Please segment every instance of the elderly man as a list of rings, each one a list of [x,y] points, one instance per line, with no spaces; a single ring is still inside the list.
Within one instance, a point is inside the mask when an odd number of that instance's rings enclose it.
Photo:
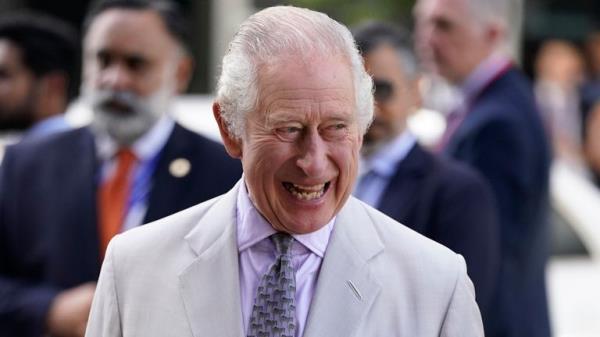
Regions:
[[[227,194],[155,223],[117,236],[110,244],[101,274],[88,325],[88,336],[453,336],[483,336],[481,320],[463,258],[446,248],[427,239],[349,196],[356,176],[362,136],[370,122],[373,107],[371,78],[366,73],[349,30],[323,14],[293,7],[273,7],[255,14],[242,24],[225,57],[213,110],[229,155],[242,159],[244,178]]]
[[[222,146],[183,128],[169,116],[169,106],[175,95],[185,89],[190,72],[191,62],[183,44],[181,18],[174,6],[166,1],[141,2],[128,1],[105,1],[90,13],[84,41],[84,64],[83,91],[94,112],[91,126],[20,144],[7,150],[0,176],[0,311],[0,336],[83,336],[95,287],[106,245],[115,233],[161,218],[230,190],[242,172],[239,163],[228,157]]]
[[[497,290],[491,312],[483,314],[487,337],[510,336],[546,337],[550,336],[545,289],[545,264],[548,252],[548,227],[546,222],[549,167],[549,149],[530,84],[512,62],[509,51],[511,43],[510,34],[511,0],[418,0],[415,11],[417,30],[417,44],[426,66],[462,89],[464,103],[449,115],[448,126],[441,145],[445,154],[469,164],[481,173],[492,186],[500,219],[501,263]]]
[[[31,139],[52,133],[66,130],[70,128],[63,115],[69,102],[76,92],[75,72],[79,62],[79,50],[76,32],[67,24],[54,18],[35,13],[22,12],[5,14],[0,18],[0,131],[11,131],[24,132],[22,139]]]
[[[364,58],[366,68],[373,78],[375,87],[375,115],[374,120],[364,138],[362,153],[364,171],[357,183],[354,195],[410,228],[442,244],[465,257],[468,273],[475,286],[477,302],[483,313],[488,308],[495,286],[499,264],[499,240],[497,219],[491,191],[481,176],[465,165],[443,158],[437,158],[417,142],[416,138],[407,127],[407,119],[420,105],[420,96],[418,82],[421,77],[408,33],[401,28],[380,22],[372,22],[358,27],[353,31],[356,42]]]

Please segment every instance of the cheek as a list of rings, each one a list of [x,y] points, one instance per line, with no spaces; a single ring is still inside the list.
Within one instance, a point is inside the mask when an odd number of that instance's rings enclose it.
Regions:
[[[358,137],[355,139],[349,139],[346,144],[340,144],[332,149],[332,157],[339,171],[339,178],[347,181],[343,182],[351,186],[356,175],[357,171],[359,154],[359,150],[362,143],[362,137]],[[347,186],[339,186],[343,188]]]
[[[250,145],[244,148],[242,154],[242,160],[245,172],[254,172],[259,175],[263,175],[272,177],[277,170],[281,168],[290,157],[292,152],[288,144],[274,141],[272,139],[260,138],[255,138]]]

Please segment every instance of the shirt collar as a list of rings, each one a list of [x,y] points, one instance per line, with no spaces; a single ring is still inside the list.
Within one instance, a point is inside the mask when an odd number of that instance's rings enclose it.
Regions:
[[[406,130],[401,134],[388,143],[383,146],[379,149],[374,154],[367,158],[363,158],[361,165],[361,172],[366,172],[372,170],[382,177],[389,177],[393,175],[398,163],[406,157],[416,142],[416,138],[410,131]]]
[[[460,90],[463,93],[464,99],[468,100],[472,99],[499,73],[511,63],[511,59],[498,53],[493,53],[482,61],[460,86]]]
[[[152,158],[161,150],[168,139],[175,125],[174,121],[171,117],[164,115],[148,131],[132,144],[131,149],[140,161],[150,160]],[[96,138],[96,148],[99,158],[104,161],[113,157],[119,148],[118,144],[109,136],[105,133],[99,133]]]
[[[237,231],[238,251],[241,252],[255,245],[277,232],[258,211],[254,206],[248,195],[247,189],[244,183],[239,189],[237,200]],[[335,220],[335,216],[330,222],[315,232],[304,234],[292,234],[295,240],[299,242],[310,251],[323,259],[325,252]],[[244,176],[241,180],[244,181]]]
[[[47,135],[53,133],[67,130],[71,128],[70,124],[67,121],[62,113],[61,115],[56,115],[42,120],[33,125],[26,133],[24,137],[39,137]]]

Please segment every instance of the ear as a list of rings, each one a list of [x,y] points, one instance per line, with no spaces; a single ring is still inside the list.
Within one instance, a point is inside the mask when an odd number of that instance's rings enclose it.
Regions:
[[[212,108],[214,117],[218,125],[221,136],[226,150],[231,157],[242,159],[242,145],[241,141],[231,134],[225,121],[221,115],[221,108],[218,102],[214,102]]]
[[[487,41],[491,41],[493,45],[495,45],[505,37],[506,31],[505,27],[499,24],[493,24],[488,27],[485,31]]]
[[[62,73],[54,72],[44,76],[43,81],[46,87],[46,93],[55,95],[61,97],[66,97],[68,93],[67,94],[68,86],[68,80],[66,76]]]
[[[410,90],[411,90],[412,103],[415,111],[420,109],[422,106],[423,102],[424,80],[423,76],[419,75],[417,75],[417,76],[412,82]]]
[[[187,89],[193,73],[194,67],[194,63],[192,58],[188,55],[184,55],[179,57],[176,71],[177,91],[179,94],[184,93]]]

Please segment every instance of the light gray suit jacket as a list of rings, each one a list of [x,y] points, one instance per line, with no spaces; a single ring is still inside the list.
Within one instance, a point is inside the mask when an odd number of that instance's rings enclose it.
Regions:
[[[393,336],[419,337],[450,336],[470,337],[483,336],[480,314],[475,301],[473,287],[467,275],[463,258],[444,247],[416,233],[356,199],[351,197],[338,215],[325,255],[310,310],[304,336],[308,337]],[[143,336],[244,337],[241,311],[236,228],[236,201],[239,183],[226,194],[145,226],[134,229],[115,237],[110,244],[102,269],[91,311],[86,337]]]

